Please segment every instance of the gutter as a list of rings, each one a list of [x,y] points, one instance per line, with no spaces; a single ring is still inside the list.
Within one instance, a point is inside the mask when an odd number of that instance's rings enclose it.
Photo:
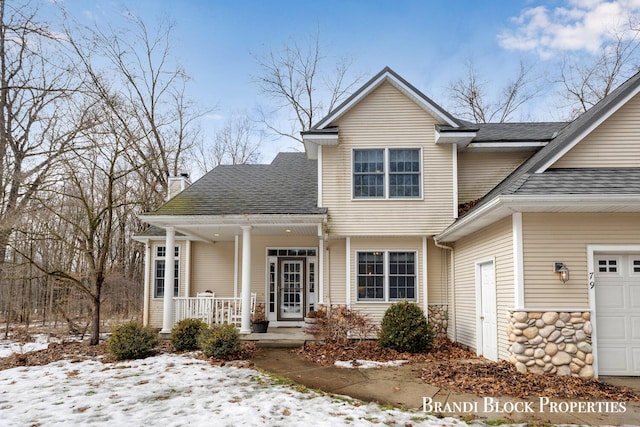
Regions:
[[[444,245],[439,242],[434,238],[434,243],[436,247],[450,251],[451,261],[451,281],[452,291],[455,287],[455,265],[454,248],[450,246]],[[452,293],[452,304],[453,320],[453,324],[452,341],[455,342],[457,341],[457,332],[456,305],[456,293],[454,290]],[[446,314],[449,315],[449,309]]]

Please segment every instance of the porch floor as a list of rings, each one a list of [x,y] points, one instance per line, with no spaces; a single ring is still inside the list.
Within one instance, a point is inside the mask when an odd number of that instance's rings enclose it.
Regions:
[[[304,332],[302,328],[296,327],[269,327],[266,333],[252,333],[239,336],[242,341],[254,341],[258,347],[269,347],[273,348],[277,347],[286,348],[293,348],[303,346],[308,341],[315,341],[314,336]]]

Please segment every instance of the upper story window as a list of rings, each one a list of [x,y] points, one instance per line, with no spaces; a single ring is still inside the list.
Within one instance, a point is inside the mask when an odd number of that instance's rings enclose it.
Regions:
[[[353,151],[353,198],[419,198],[421,194],[421,174],[420,149],[358,149]]]

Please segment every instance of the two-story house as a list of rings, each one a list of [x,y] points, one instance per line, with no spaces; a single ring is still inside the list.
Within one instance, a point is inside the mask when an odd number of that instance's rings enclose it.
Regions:
[[[304,135],[305,153],[281,153],[268,165],[219,166],[188,187],[177,177],[171,188],[184,189],[157,210],[140,216],[153,227],[135,238],[146,243],[144,323],[169,331],[177,318],[203,300],[233,305],[241,334],[250,332],[251,311],[263,311],[273,326],[300,326],[308,310],[345,305],[378,321],[392,302],[403,300],[415,301],[450,338],[475,350],[487,358],[512,360],[519,370],[584,376],[640,374],[640,95],[640,74],[631,78],[589,111],[570,123],[529,123],[473,124],[455,118],[389,68],[384,69]],[[173,283],[173,292],[165,292],[166,283]],[[214,297],[202,296],[207,289]]]

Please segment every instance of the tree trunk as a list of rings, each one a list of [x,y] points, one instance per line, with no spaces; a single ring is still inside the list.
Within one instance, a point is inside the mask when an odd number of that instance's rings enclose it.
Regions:
[[[96,284],[95,293],[92,298],[92,323],[91,330],[90,345],[98,345],[99,341],[100,331],[100,319],[101,297],[101,291],[104,280],[103,274],[99,274],[96,280]]]

